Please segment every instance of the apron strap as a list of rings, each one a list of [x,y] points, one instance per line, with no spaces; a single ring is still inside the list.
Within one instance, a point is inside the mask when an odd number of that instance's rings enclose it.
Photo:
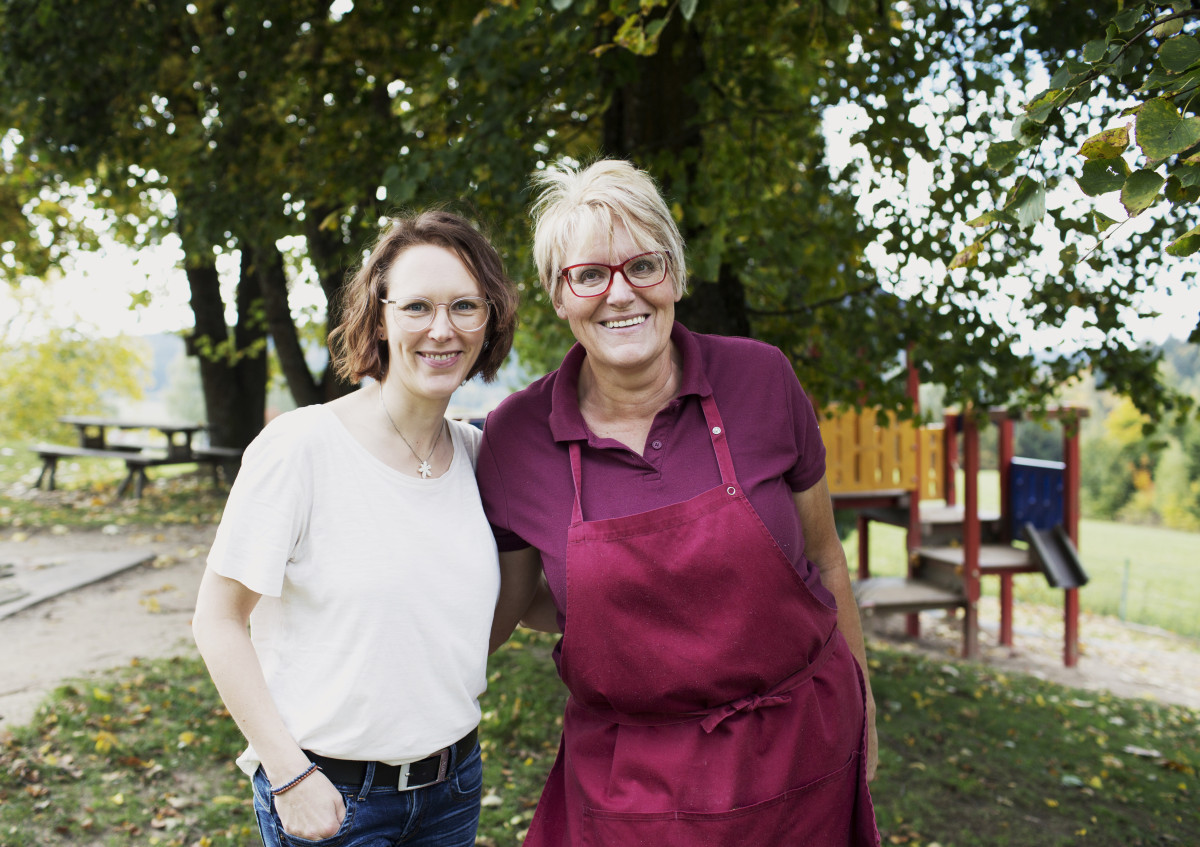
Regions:
[[[614,724],[637,726],[666,726],[687,723],[699,723],[706,734],[711,733],[725,720],[740,712],[749,712],[768,707],[783,705],[791,702],[791,692],[813,678],[843,642],[836,624],[809,664],[793,673],[763,692],[748,695],[703,711],[667,713],[650,713],[628,714],[598,703],[587,703],[571,694],[570,700],[580,708]]]
[[[761,695],[753,694],[725,704],[712,710],[701,720],[701,725],[706,733],[712,733],[721,722],[739,712],[748,712],[772,706],[785,704],[791,701],[791,691],[813,678],[834,652],[838,641],[839,630],[835,627],[817,655],[807,666],[786,678]]]
[[[571,441],[568,445],[574,489],[574,498],[571,525],[576,525],[583,522],[581,507],[581,456],[580,441]]]
[[[722,484],[737,486],[737,480],[722,418],[713,395],[709,394],[701,397],[701,403],[709,434],[719,466]],[[568,445],[574,490],[574,499],[572,511],[572,526],[583,522],[581,503],[581,449],[579,441],[570,441]]]
[[[713,446],[721,473],[722,483],[728,485],[737,485],[737,480],[725,428],[714,397],[711,393],[701,398],[701,402]]]

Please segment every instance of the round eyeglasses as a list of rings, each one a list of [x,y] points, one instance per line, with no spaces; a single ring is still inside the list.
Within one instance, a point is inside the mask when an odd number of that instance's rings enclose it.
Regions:
[[[560,271],[575,296],[586,298],[601,296],[608,291],[617,272],[621,272],[630,286],[637,288],[647,288],[657,285],[665,279],[668,266],[669,253],[655,251],[637,255],[617,265],[607,265],[599,263],[588,263],[569,266]]]
[[[488,319],[490,302],[482,297],[466,297],[458,298],[448,303],[436,303],[426,298],[381,299],[382,303],[392,305],[398,322],[402,329],[410,331],[423,331],[433,324],[438,307],[445,307],[448,318],[453,326],[460,331],[473,332],[485,328]]]

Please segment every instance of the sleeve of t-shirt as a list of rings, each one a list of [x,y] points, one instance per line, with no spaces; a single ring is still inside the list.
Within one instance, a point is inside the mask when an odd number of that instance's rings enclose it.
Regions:
[[[452,421],[451,425],[457,430],[470,457],[473,469],[477,468],[479,451],[482,434],[478,428],[468,422]]]
[[[780,382],[785,388],[785,400],[790,415],[791,430],[796,450],[796,461],[784,476],[793,492],[805,491],[820,481],[825,472],[825,450],[816,413],[810,400],[800,383],[791,364],[780,350],[778,354],[781,371]]]
[[[502,472],[503,438],[499,433],[503,431],[502,413],[493,412],[488,416],[483,431],[476,471],[481,500],[500,552],[508,552],[532,546],[511,528],[508,505],[508,497]]]
[[[207,562],[216,573],[239,582],[259,595],[281,596],[285,568],[302,538],[312,496],[311,464],[302,454],[298,444],[296,418],[284,422],[281,416],[267,426],[244,452],[242,465],[231,489]]]

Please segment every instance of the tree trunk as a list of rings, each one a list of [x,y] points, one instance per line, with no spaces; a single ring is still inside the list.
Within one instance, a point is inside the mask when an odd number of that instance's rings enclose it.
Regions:
[[[198,359],[208,425],[208,433],[211,444],[233,445],[231,424],[234,396],[230,369],[211,352],[224,348],[228,341],[228,330],[224,317],[224,305],[221,299],[218,273],[214,263],[195,264],[189,259],[185,269],[191,294],[191,304],[195,320],[193,332],[188,338],[187,352]]]
[[[676,318],[690,329],[699,332],[735,336],[750,337],[752,330],[746,308],[744,288],[729,266],[722,264],[719,279],[713,282],[698,284],[694,278],[691,293],[676,305]]]
[[[342,253],[339,242],[320,227],[321,222],[333,210],[314,207],[307,219],[306,237],[310,259],[317,271],[320,283],[326,298],[327,308],[326,328],[327,334],[340,324],[342,311],[340,298],[349,270],[341,259]],[[356,386],[338,378],[332,367],[327,367],[320,382],[326,402],[353,391]]]
[[[231,422],[233,437],[232,446],[245,446],[260,432],[265,423],[266,394],[268,373],[267,332],[264,320],[260,317],[262,306],[261,286],[252,268],[253,254],[248,256],[242,251],[240,275],[236,297],[237,321],[235,328],[234,377],[236,384],[237,399]]]
[[[214,445],[243,447],[261,430],[264,420],[266,377],[266,362],[264,336],[261,326],[255,327],[251,302],[258,299],[256,284],[246,284],[245,274],[239,284],[238,297],[239,319],[235,334],[231,337],[225,318],[217,269],[211,261],[197,263],[189,259],[185,271],[189,282],[195,327],[188,344],[188,353],[198,358],[207,418],[209,441]]]
[[[682,194],[677,188],[695,185],[703,152],[703,137],[699,127],[699,106],[689,92],[695,80],[703,77],[704,58],[698,32],[677,14],[662,32],[658,50],[653,56],[633,57],[622,51],[609,51],[617,65],[608,68],[614,94],[604,118],[603,135],[606,154],[632,160],[637,165],[650,168],[668,198]],[[704,279],[693,275],[689,281],[691,293],[675,307],[678,319],[696,332],[750,336],[751,330],[743,285],[727,265],[721,265],[718,279]],[[703,230],[685,220],[681,228],[686,243],[702,234]]]
[[[253,273],[261,290],[267,329],[274,343],[275,352],[292,397],[297,406],[315,405],[325,401],[323,391],[309,368],[288,303],[287,279],[282,254],[274,245],[253,251]]]

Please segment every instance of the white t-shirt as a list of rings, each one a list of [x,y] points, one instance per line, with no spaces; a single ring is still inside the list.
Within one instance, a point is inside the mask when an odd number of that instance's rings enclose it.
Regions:
[[[466,735],[480,721],[479,697],[486,688],[487,644],[500,582],[496,546],[478,496],[474,470],[481,432],[466,423],[449,422],[455,452],[449,470],[439,478],[424,480],[399,473],[366,450],[328,408],[310,405],[275,418],[247,449],[208,558],[208,567],[263,596],[250,618],[251,636],[270,691],[287,727],[302,748],[329,757],[400,764],[422,758]],[[253,774],[260,760],[250,747],[237,761],[246,774]]]

